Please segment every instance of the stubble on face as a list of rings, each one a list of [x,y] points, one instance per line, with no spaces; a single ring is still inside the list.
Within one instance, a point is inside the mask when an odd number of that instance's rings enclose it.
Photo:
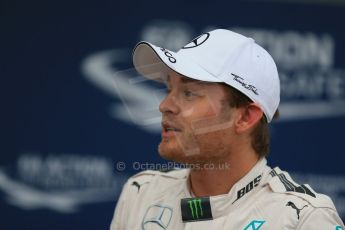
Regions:
[[[200,117],[189,120],[185,119],[183,132],[172,138],[162,140],[158,148],[160,154],[163,158],[180,163],[195,164],[204,164],[209,163],[222,162],[227,158],[230,153],[232,129],[232,110],[225,99],[220,99],[221,107],[220,111],[212,116]]]

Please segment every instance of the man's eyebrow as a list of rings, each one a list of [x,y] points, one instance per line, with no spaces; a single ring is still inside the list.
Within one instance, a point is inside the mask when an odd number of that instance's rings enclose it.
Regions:
[[[190,78],[186,77],[182,77],[181,80],[182,83],[205,83],[205,82],[198,80],[197,80]]]
[[[203,84],[207,84],[208,82],[197,80],[187,77],[183,76],[181,76],[181,82],[184,83],[190,83]],[[167,82],[170,82],[170,76],[168,73],[167,78]]]

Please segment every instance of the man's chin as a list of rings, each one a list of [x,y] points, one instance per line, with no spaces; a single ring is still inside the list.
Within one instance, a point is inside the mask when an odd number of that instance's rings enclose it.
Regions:
[[[170,144],[168,143],[161,142],[158,147],[158,151],[160,156],[164,159],[172,161],[175,161],[176,157],[183,154],[181,150],[182,149],[180,149],[176,147],[170,146]]]
[[[166,143],[160,143],[158,147],[158,151],[161,157],[166,160],[173,161],[177,163],[185,164],[189,164],[194,163],[198,161],[198,157],[199,150],[193,150],[195,151],[190,150],[189,152],[183,150],[181,147],[177,146],[172,146]]]

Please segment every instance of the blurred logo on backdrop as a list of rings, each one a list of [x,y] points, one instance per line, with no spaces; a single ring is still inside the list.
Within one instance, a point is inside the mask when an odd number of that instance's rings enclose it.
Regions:
[[[114,167],[109,159],[103,157],[91,155],[89,156],[73,154],[50,154],[27,153],[19,155],[16,164],[0,168],[0,190],[4,193],[6,202],[24,210],[46,209],[62,213],[70,213],[77,212],[84,205],[105,202],[115,201],[128,177],[126,174],[115,173]]]

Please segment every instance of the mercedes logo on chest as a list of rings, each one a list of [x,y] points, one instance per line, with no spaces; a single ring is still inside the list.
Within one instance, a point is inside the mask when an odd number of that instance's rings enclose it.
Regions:
[[[183,47],[181,48],[184,49],[194,48],[201,45],[202,44],[209,38],[210,34],[209,33],[205,33],[201,35],[192,40],[192,41]]]

